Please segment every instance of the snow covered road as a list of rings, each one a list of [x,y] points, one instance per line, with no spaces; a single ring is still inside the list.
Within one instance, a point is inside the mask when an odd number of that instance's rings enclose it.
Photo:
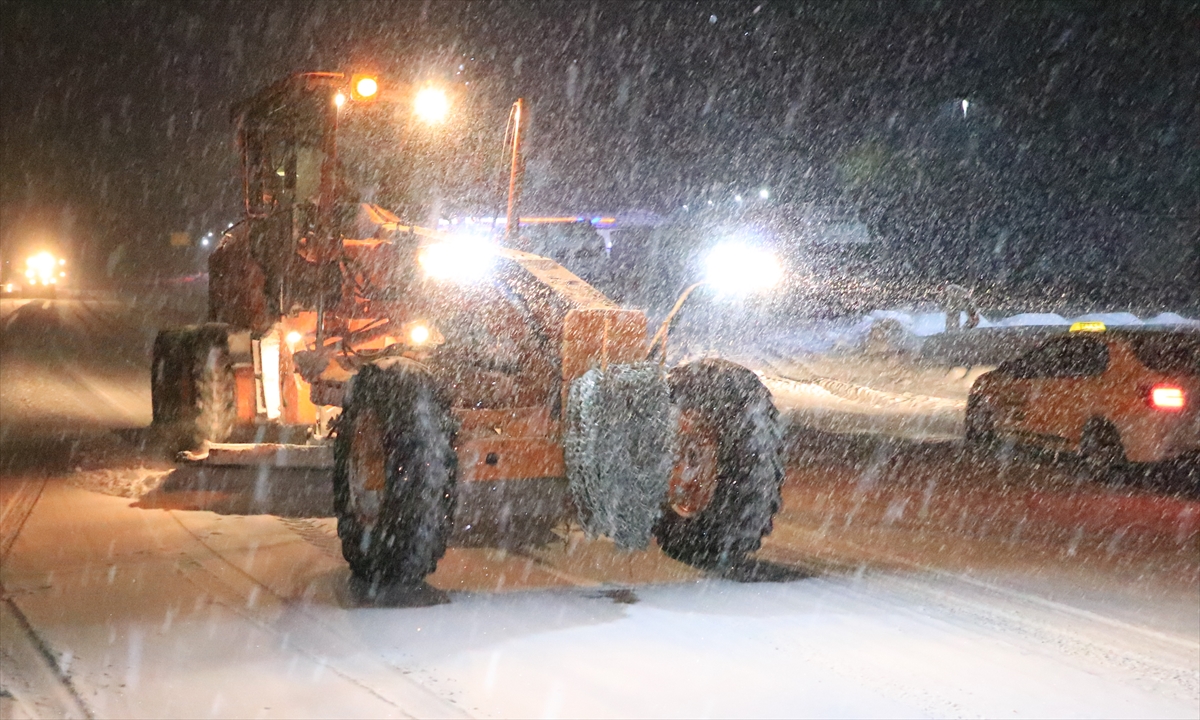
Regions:
[[[1200,502],[1146,490],[1084,486],[1070,466],[1032,457],[975,458],[953,443],[828,435],[820,425],[794,428],[783,511],[756,564],[725,577],[707,576],[651,550],[626,554],[570,531],[547,545],[510,550],[452,547],[424,591],[376,596],[353,582],[339,553],[324,477],[248,474],[205,489],[164,462],[135,428],[149,420],[145,333],[134,312],[100,310],[112,325],[92,326],[85,311],[59,302],[30,316],[47,327],[18,341],[5,329],[0,404],[0,584],[17,621],[5,625],[2,708],[7,715],[56,715],[73,697],[95,717],[730,717],[1197,717],[1200,696]],[[17,662],[11,627],[32,630],[24,647],[44,648],[60,673],[56,707],[30,661]],[[918,410],[953,413],[956,401],[919,388],[908,389]],[[36,324],[5,306],[0,325],[29,329]],[[81,379],[67,381],[39,367],[67,367]]]

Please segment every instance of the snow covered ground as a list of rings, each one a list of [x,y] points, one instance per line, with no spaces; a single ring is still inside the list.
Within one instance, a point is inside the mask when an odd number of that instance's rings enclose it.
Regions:
[[[755,353],[779,398],[795,392],[793,442],[781,514],[756,562],[723,578],[702,573],[651,550],[627,554],[568,529],[553,543],[513,550],[453,546],[421,592],[383,588],[377,595],[353,581],[340,554],[324,476],[255,472],[207,485],[172,467],[138,427],[148,421],[147,332],[137,311],[56,303],[23,312],[0,307],[4,352],[0,360],[0,622],[0,712],[8,716],[183,717],[968,717],[1196,717],[1200,695],[1200,502],[1140,489],[1087,486],[1070,465],[1019,455],[983,458],[962,454],[949,428],[974,369],[857,351]],[[890,435],[828,435],[812,409],[826,407],[869,424],[915,418]]]
[[[447,602],[421,607],[374,606],[349,590],[347,569],[330,547],[334,537],[330,521],[309,521],[307,528],[274,516],[229,517],[204,512],[141,510],[127,502],[64,486],[49,486],[5,563],[5,591],[50,648],[83,703],[97,716],[146,717],[464,717],[965,717],[1189,717],[1199,702],[1195,639],[1021,594],[929,573],[787,573],[771,582],[744,582],[699,576],[652,551],[624,556],[607,547],[581,547],[587,562],[571,562],[564,549],[528,556],[453,550],[430,583],[449,592]]]

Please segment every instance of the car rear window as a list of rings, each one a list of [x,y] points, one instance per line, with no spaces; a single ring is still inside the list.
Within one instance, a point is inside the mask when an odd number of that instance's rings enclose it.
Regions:
[[[1097,337],[1074,334],[1069,336],[1051,339],[1028,353],[1014,360],[1001,364],[998,370],[1013,377],[1024,379],[1055,378],[1076,378],[1100,375],[1107,369],[1109,360],[1108,346]]]
[[[1140,362],[1152,371],[1164,373],[1200,375],[1200,335],[1178,333],[1132,336],[1129,341],[1130,346]]]

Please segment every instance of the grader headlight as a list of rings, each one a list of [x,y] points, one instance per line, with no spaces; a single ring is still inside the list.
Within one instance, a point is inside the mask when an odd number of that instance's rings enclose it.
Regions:
[[[449,112],[449,99],[445,91],[434,87],[425,87],[418,91],[414,100],[414,111],[418,119],[427,124],[434,125],[441,123],[445,120]]]
[[[425,246],[419,251],[418,260],[426,276],[431,279],[466,284],[479,281],[487,277],[493,266],[495,255],[495,246],[486,241],[465,238],[461,239],[450,239]]]
[[[719,294],[741,296],[768,290],[778,284],[783,275],[783,267],[774,254],[764,249],[738,243],[727,243],[718,246],[711,251],[706,263],[706,281],[717,290]]]

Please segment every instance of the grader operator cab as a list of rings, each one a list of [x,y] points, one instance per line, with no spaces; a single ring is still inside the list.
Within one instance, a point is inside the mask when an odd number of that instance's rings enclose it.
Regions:
[[[753,372],[725,361],[705,360],[669,369],[650,356],[646,315],[620,306],[551,260],[489,242],[465,240],[406,223],[383,207],[360,201],[355,182],[379,180],[339,157],[340,133],[374,115],[381,122],[395,122],[394,100],[405,94],[377,79],[309,72],[288,78],[234,108],[241,159],[245,217],[225,234],[210,259],[209,323],[161,331],[155,341],[152,380],[154,422],[182,438],[188,463],[330,467],[342,550],[355,575],[377,582],[417,583],[434,570],[452,537],[469,536],[473,527],[576,519],[591,533],[610,536],[621,547],[646,547],[652,536],[669,556],[705,568],[726,567],[758,549],[781,502],[780,432],[770,394]]]

